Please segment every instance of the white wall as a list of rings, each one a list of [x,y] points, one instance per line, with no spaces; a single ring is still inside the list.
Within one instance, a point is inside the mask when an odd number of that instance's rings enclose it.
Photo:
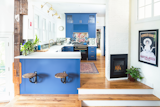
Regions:
[[[110,55],[113,54],[128,54],[128,46],[129,28],[129,0],[108,0],[106,6],[106,21],[105,19],[106,25],[106,58],[106,76],[109,81],[110,79]]]
[[[145,64],[141,62],[138,61],[138,31],[141,30],[158,29],[160,29],[160,19],[155,21],[151,21],[140,23],[136,23],[136,12],[137,8],[136,4],[136,0],[131,0],[131,41],[130,39],[131,43],[130,51],[131,56],[130,59],[131,59],[130,63],[131,61],[131,66],[137,67],[141,69],[142,75],[144,78],[142,82],[149,85],[153,86],[154,90],[154,94],[160,98],[160,67],[156,67],[151,65]],[[159,49],[157,50],[160,50],[160,45],[159,43]],[[158,61],[160,61],[160,57],[159,56]],[[160,42],[160,37],[159,40]]]
[[[12,32],[13,34],[14,28],[14,17],[13,19],[14,15],[14,0],[0,0],[0,32]]]
[[[61,18],[62,19],[58,19],[57,22],[57,30],[56,28],[57,32],[57,38],[65,38],[66,37],[66,33],[64,32],[66,32],[65,19],[65,14],[63,13],[60,14]],[[62,31],[59,30],[59,27],[62,26],[64,27],[64,30]]]

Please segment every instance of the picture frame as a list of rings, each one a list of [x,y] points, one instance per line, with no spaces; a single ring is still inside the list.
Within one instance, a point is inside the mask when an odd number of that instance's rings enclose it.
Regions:
[[[139,31],[139,35],[138,50],[138,58],[139,62],[141,62],[152,65],[158,67],[158,42],[159,30],[157,29],[153,30],[143,30]]]

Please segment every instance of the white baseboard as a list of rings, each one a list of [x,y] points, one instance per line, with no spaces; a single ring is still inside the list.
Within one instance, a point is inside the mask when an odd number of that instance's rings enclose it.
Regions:
[[[83,100],[85,101],[82,101],[82,106],[143,106],[147,107],[148,106],[153,106],[151,107],[156,106],[160,106],[160,101],[135,101],[125,100],[121,101],[117,100],[115,101],[111,101],[97,100],[89,100],[91,101],[87,100]]]
[[[153,89],[78,89],[78,94],[153,94]]]

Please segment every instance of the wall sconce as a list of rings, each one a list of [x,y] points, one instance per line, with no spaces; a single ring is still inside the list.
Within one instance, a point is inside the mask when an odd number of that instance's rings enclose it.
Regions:
[[[59,19],[61,19],[60,15],[58,18]]]
[[[54,10],[51,6],[47,12],[49,13],[50,10]]]
[[[54,15],[58,16],[58,15],[57,11],[56,13],[51,16],[55,16]]]

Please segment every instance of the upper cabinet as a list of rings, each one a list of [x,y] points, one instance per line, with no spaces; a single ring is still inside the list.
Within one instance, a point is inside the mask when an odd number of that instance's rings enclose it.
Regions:
[[[67,24],[73,24],[73,15],[71,14],[67,14],[66,16],[66,20]]]
[[[88,23],[91,24],[95,24],[96,22],[96,15],[94,14],[89,14],[89,18]]]
[[[89,38],[96,38],[96,13],[66,13],[66,37],[68,38],[72,38],[73,31],[74,32],[88,32],[89,36]]]
[[[85,14],[81,14],[77,13],[78,14],[73,14],[73,18],[74,22],[72,23],[77,24],[88,24],[89,20],[87,19],[89,19],[89,15],[84,13]]]

